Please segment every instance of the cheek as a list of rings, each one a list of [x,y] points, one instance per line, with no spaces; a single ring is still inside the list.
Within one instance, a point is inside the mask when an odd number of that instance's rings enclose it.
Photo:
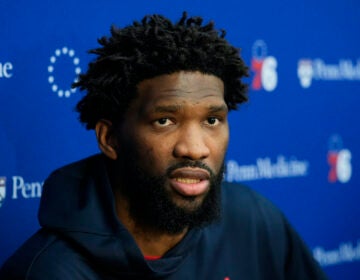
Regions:
[[[225,155],[227,151],[229,140],[229,133],[228,129],[224,129],[222,132],[217,134],[217,136],[212,138],[211,141],[211,151],[212,159],[215,163],[214,162],[215,166],[219,167],[222,163],[224,159]]]
[[[213,138],[215,143],[217,143],[219,150],[223,151],[227,149],[228,144],[229,140],[229,128],[227,124],[226,124],[218,131],[216,133]]]
[[[155,141],[151,141],[151,139],[145,138],[138,143],[143,146],[142,147],[139,154],[140,160],[143,164],[143,166],[148,170],[152,170],[154,174],[159,172],[163,173],[166,168],[168,167],[167,164],[170,160],[171,152],[171,147],[164,141],[159,140]]]
[[[214,160],[218,161],[222,161],[225,156],[227,149],[228,145],[228,141],[225,139],[221,139],[221,141],[219,140],[214,143],[213,143],[211,151],[212,157],[213,155]]]

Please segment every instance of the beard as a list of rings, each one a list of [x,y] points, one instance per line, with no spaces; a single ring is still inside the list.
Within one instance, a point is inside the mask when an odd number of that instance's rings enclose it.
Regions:
[[[164,174],[157,176],[152,175],[146,170],[139,165],[140,161],[133,149],[124,149],[128,152],[122,154],[118,153],[119,157],[114,163],[112,169],[118,178],[120,173],[120,181],[116,186],[128,204],[128,211],[131,218],[139,228],[175,235],[182,232],[188,228],[202,228],[220,219],[221,189],[221,183],[223,178],[224,168],[223,162],[220,169],[216,174],[206,165],[200,161],[183,160],[168,167]],[[195,167],[207,170],[210,174],[210,186],[208,191],[200,202],[194,197],[181,196],[182,204],[178,205],[173,201],[171,193],[165,186],[169,179],[169,175],[175,170],[184,167]]]

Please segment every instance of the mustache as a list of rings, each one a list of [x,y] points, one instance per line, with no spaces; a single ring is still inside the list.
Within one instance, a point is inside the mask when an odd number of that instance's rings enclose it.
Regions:
[[[210,167],[209,167],[204,163],[199,161],[185,160],[172,165],[171,166],[167,168],[166,173],[167,176],[170,176],[171,173],[177,169],[186,167],[199,168],[203,169],[209,172],[210,176],[214,178],[215,174]]]

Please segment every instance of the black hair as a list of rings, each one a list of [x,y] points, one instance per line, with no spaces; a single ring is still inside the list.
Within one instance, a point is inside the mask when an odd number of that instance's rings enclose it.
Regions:
[[[76,110],[80,113],[79,120],[85,124],[87,129],[93,129],[100,119],[107,119],[114,123],[119,122],[132,100],[136,95],[136,87],[141,81],[164,74],[169,74],[180,71],[199,71],[205,74],[211,74],[217,76],[225,83],[225,101],[229,109],[237,109],[237,105],[247,100],[247,86],[240,79],[248,74],[248,68],[240,57],[238,49],[228,43],[225,39],[225,31],[215,29],[213,21],[203,25],[202,17],[188,17],[185,11],[180,20],[175,23],[160,15],[145,16],[141,22],[135,21],[130,25],[123,28],[111,27],[111,37],[102,37],[98,41],[102,47],[88,51],[98,57],[89,64],[88,71],[84,74],[80,75],[79,80],[72,85],[88,92],[77,105]]]

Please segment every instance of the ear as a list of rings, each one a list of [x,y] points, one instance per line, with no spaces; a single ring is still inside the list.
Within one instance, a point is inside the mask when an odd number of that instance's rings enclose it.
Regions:
[[[98,145],[101,151],[108,157],[113,160],[116,160],[117,158],[116,146],[117,146],[116,140],[112,132],[113,130],[112,124],[110,121],[106,120],[99,120],[96,124],[95,129]]]

